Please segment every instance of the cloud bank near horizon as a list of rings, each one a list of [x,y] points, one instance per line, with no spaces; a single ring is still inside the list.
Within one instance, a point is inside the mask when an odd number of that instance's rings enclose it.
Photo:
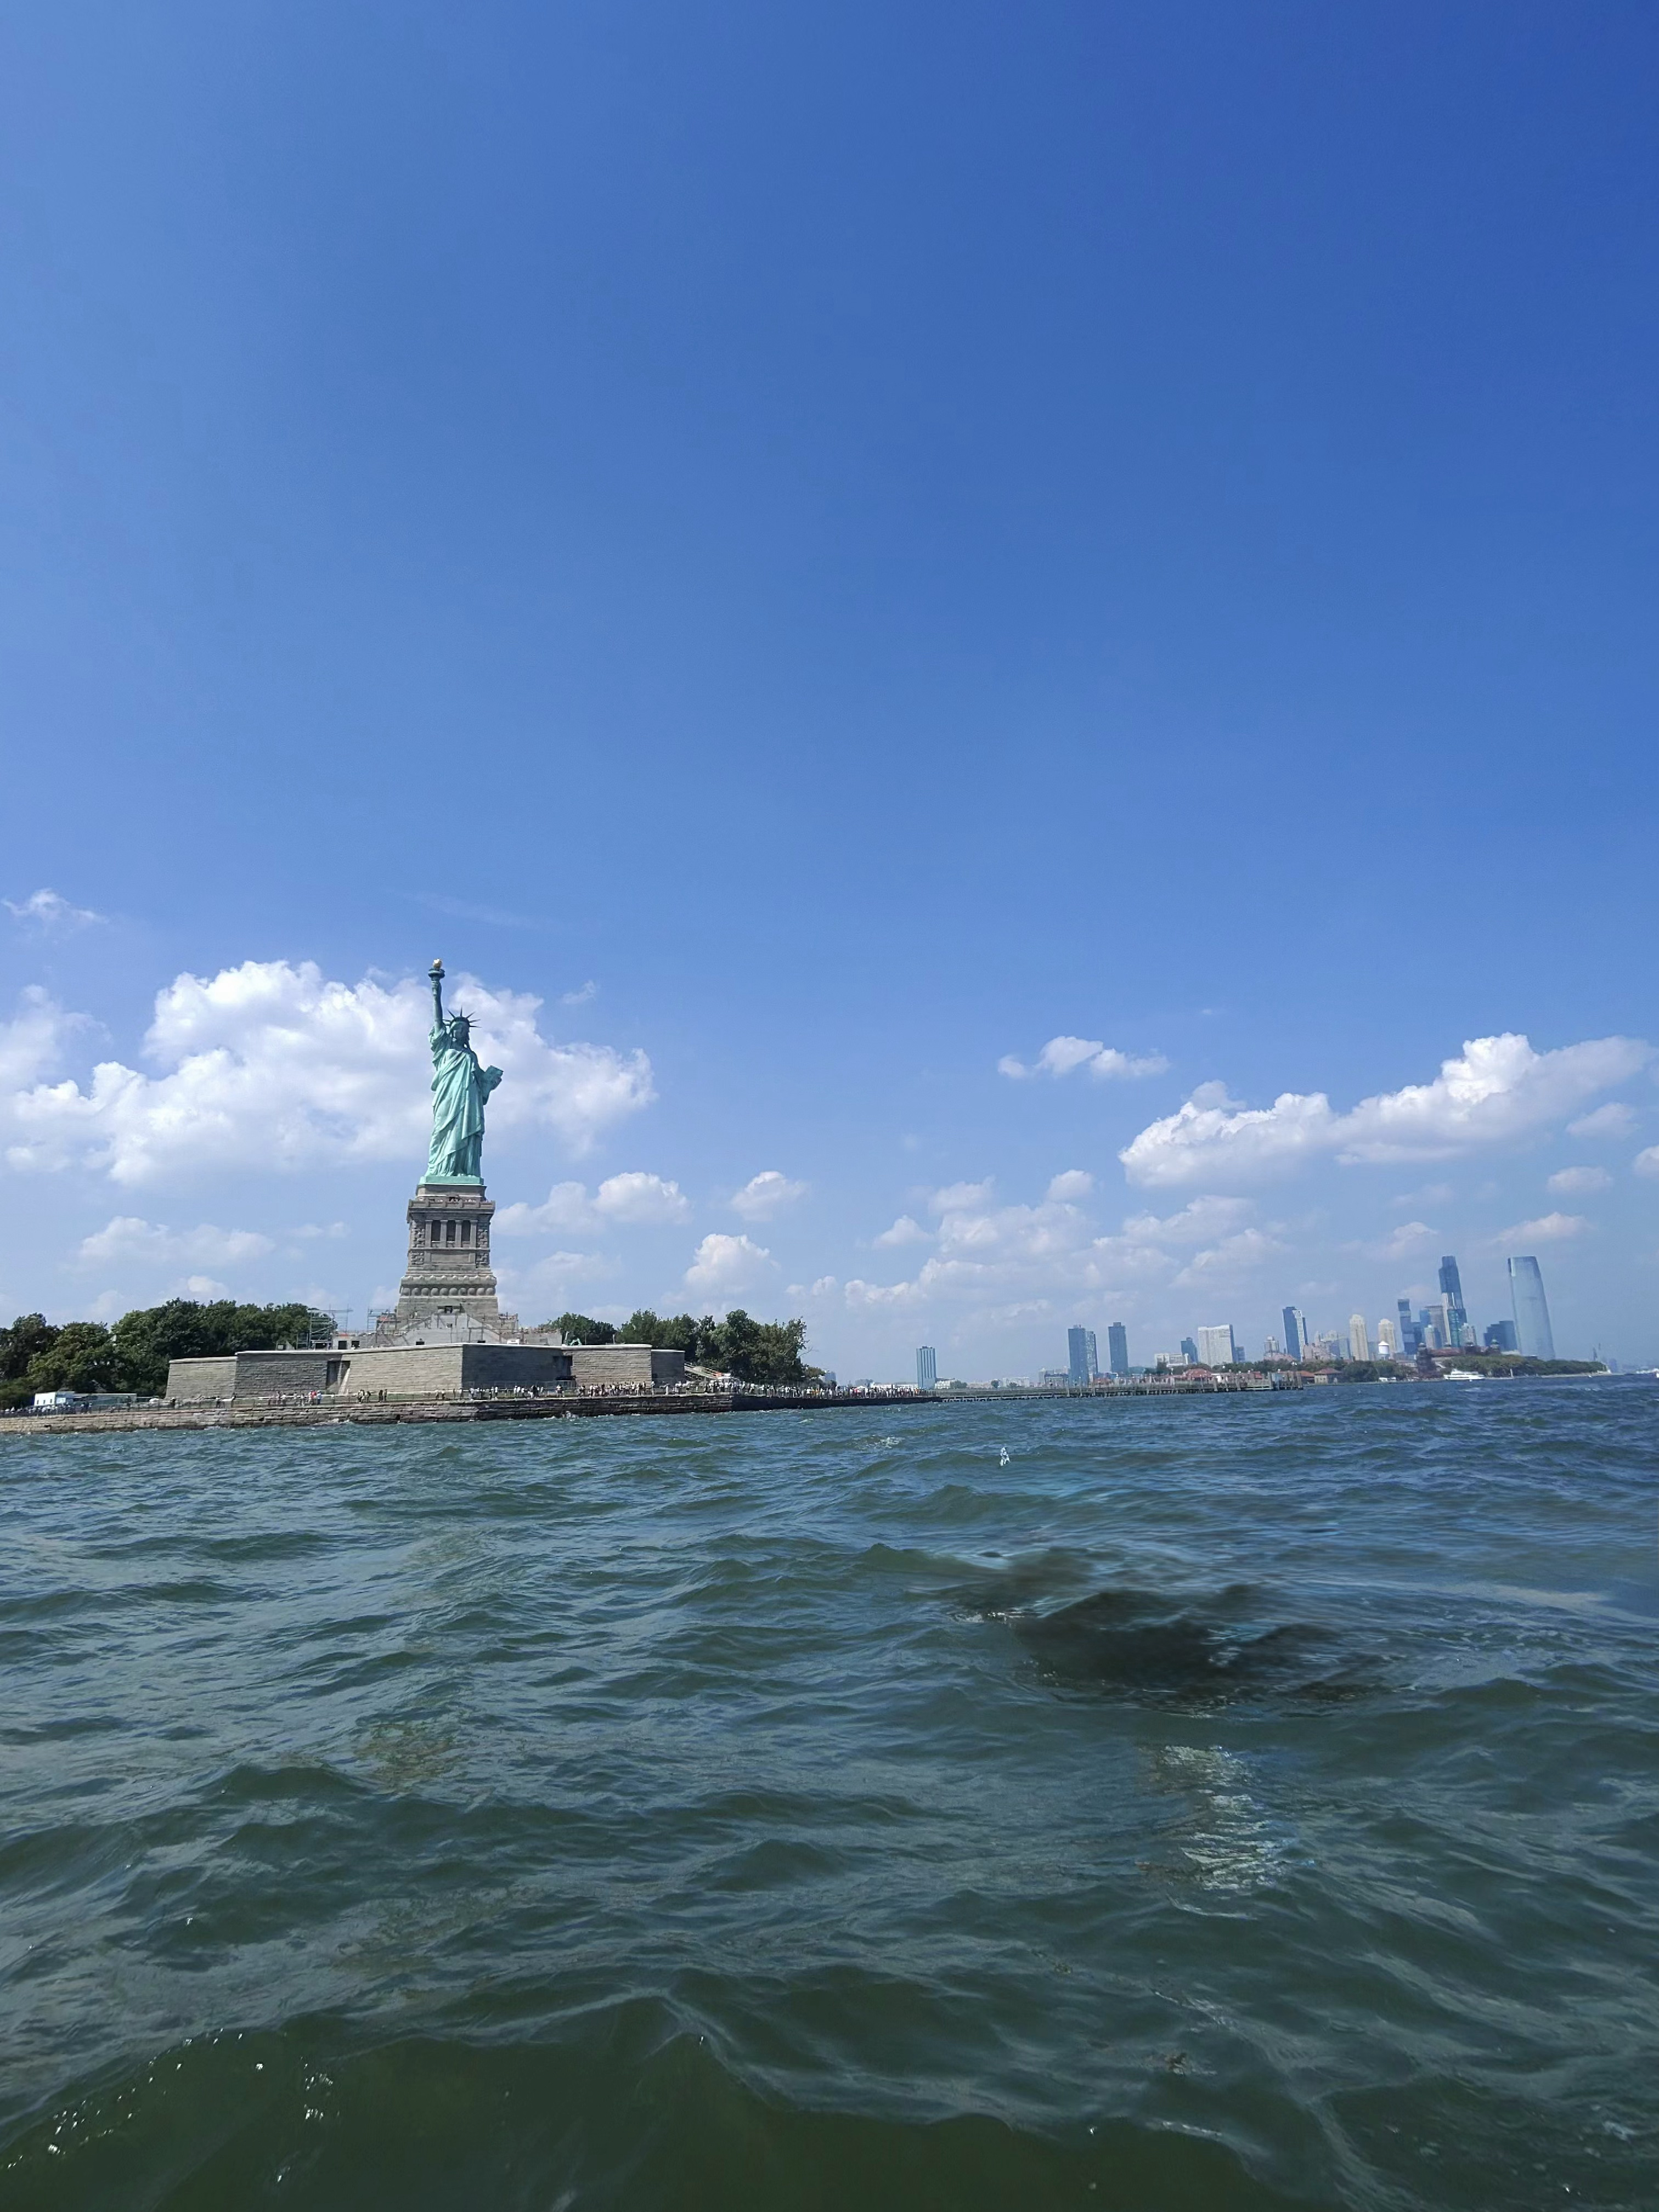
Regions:
[[[1150,1188],[1251,1184],[1285,1176],[1310,1160],[1332,1157],[1341,1165],[1436,1160],[1503,1145],[1556,1125],[1595,1094],[1632,1077],[1653,1060],[1656,1048],[1642,1041],[1616,1036],[1540,1054],[1524,1035],[1507,1033],[1465,1042],[1461,1057],[1446,1060],[1435,1080],[1364,1099],[1346,1114],[1334,1111],[1326,1093],[1282,1093],[1268,1109],[1252,1109],[1228,1097],[1222,1085],[1203,1085],[1176,1112],[1152,1122],[1118,1153],[1129,1182]]]

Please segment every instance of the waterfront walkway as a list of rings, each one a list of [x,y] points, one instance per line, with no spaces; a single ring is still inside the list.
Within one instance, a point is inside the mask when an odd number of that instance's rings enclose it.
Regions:
[[[770,1389],[742,1385],[723,1389],[608,1388],[580,1392],[474,1393],[455,1398],[348,1399],[325,1395],[130,1407],[104,1411],[7,1413],[0,1416],[0,1437],[63,1434],[418,1423],[452,1423],[618,1416],[661,1416],[966,1403],[989,1406],[1018,1401],[1189,1395],[1304,1387],[1303,1381],[1217,1376],[1194,1381],[1148,1376],[1074,1389],[979,1386],[933,1392],[902,1387],[849,1390]]]

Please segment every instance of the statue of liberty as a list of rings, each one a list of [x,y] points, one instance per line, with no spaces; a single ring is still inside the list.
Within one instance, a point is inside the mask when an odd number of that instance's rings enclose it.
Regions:
[[[482,1067],[470,1043],[470,1019],[459,1009],[446,1021],[441,1000],[442,962],[435,959],[429,971],[433,1000],[433,1024],[429,1040],[434,1066],[432,1136],[423,1182],[480,1182],[485,1101],[502,1079],[502,1071],[496,1066]]]

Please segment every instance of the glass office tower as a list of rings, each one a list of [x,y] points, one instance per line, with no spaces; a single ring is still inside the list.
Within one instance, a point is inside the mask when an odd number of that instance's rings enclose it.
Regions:
[[[1110,1324],[1108,1330],[1109,1363],[1111,1374],[1126,1378],[1130,1371],[1127,1342],[1126,1326],[1121,1322]]]
[[[1508,1266],[1517,1348],[1523,1356],[1548,1359],[1555,1358],[1551,1323],[1538,1261],[1534,1256],[1510,1257]]]
[[[1299,1320],[1298,1312],[1295,1307],[1288,1305],[1282,1310],[1282,1323],[1284,1333],[1284,1346],[1286,1355],[1293,1361],[1299,1360],[1305,1347],[1298,1323]]]
[[[918,1348],[915,1355],[917,1388],[932,1391],[937,1386],[937,1364],[936,1352],[933,1347],[925,1346]]]
[[[1456,1257],[1448,1255],[1442,1257],[1438,1275],[1439,1285],[1447,1307],[1448,1317],[1448,1342],[1454,1346],[1462,1345],[1468,1322]]]
[[[1073,1326],[1067,1330],[1068,1380],[1072,1386],[1085,1386],[1096,1378],[1097,1359],[1094,1334],[1081,1326]]]

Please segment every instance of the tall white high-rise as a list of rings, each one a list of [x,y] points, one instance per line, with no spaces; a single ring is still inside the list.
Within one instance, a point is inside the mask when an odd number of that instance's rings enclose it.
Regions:
[[[1231,1324],[1200,1328],[1196,1334],[1200,1363],[1212,1368],[1233,1364],[1237,1360],[1237,1353]]]
[[[1537,1258],[1528,1255],[1507,1260],[1518,1350],[1523,1355],[1548,1360],[1555,1358],[1550,1317]]]
[[[1349,1328],[1350,1356],[1355,1361],[1369,1361],[1371,1357],[1366,1322],[1363,1314],[1356,1312],[1351,1316]]]
[[[1390,1358],[1399,1358],[1401,1351],[1397,1322],[1393,1318],[1384,1317],[1377,1323],[1377,1356]]]
[[[921,1389],[931,1391],[937,1387],[937,1363],[936,1352],[933,1347],[924,1346],[916,1350],[916,1386]]]

